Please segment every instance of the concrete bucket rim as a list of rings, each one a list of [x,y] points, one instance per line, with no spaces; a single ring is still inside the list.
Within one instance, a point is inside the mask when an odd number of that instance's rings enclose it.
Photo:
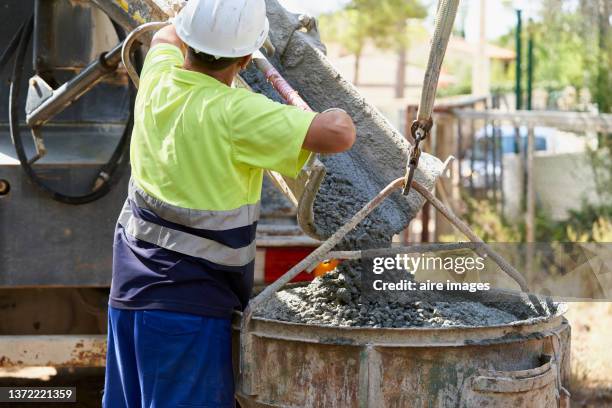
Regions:
[[[548,315],[529,318],[498,325],[478,326],[419,327],[387,328],[378,328],[363,326],[334,326],[330,325],[301,323],[278,320],[254,315],[251,320],[249,327],[249,333],[257,336],[305,342],[354,345],[367,344],[375,345],[426,346],[436,345],[443,346],[461,346],[481,344],[496,344],[527,340],[531,338],[539,338],[558,332],[567,322],[563,316],[568,309],[568,304],[561,302],[554,302],[555,310]],[[235,312],[233,322],[234,330],[241,331],[242,313]]]

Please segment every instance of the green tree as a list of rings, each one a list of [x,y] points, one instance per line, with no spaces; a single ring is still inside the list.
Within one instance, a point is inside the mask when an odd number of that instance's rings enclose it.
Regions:
[[[610,0],[580,0],[579,12],[583,16],[581,33],[588,43],[587,47],[584,48],[583,53],[588,66],[591,80],[589,82],[591,91],[599,108],[600,112],[612,112],[612,32],[610,22],[612,18],[612,5]]]
[[[339,43],[345,50],[355,56],[355,66],[353,82],[358,85],[360,62],[363,50],[368,41],[372,41],[377,47],[384,49],[392,49],[398,51],[398,63],[404,68],[410,30],[408,26],[408,20],[418,18],[424,18],[427,14],[426,8],[417,0],[352,0],[344,9],[334,13],[321,16],[321,31],[324,39]],[[398,71],[398,79],[403,88],[403,75],[404,69]]]
[[[405,83],[406,51],[409,44],[408,23],[409,19],[421,19],[427,17],[427,8],[418,0],[352,0],[348,8],[369,16],[368,37],[372,39],[375,45],[382,49],[388,49],[397,51],[396,91],[395,96],[399,98],[404,96]]]
[[[578,89],[584,86],[586,82],[586,69],[584,55],[581,49],[584,45],[584,41],[580,34],[579,26],[581,22],[579,14],[560,12],[558,8],[554,11],[549,10],[543,11],[543,20],[539,23],[534,23],[528,29],[533,29],[535,44],[535,68],[534,77],[537,82],[551,88],[559,88],[570,85]]]
[[[371,20],[368,14],[361,13],[356,10],[350,9],[344,9],[332,14],[322,15],[319,20],[320,20],[321,33],[325,41],[331,41],[340,44],[344,49],[355,57],[354,66],[353,82],[356,86],[359,82],[360,65],[362,53],[369,36]]]
[[[565,0],[541,0],[538,19],[525,30],[532,30],[535,41],[535,65],[534,80],[536,85],[545,87],[549,90],[557,90],[569,85],[579,88],[585,86],[589,88],[601,113],[612,111],[612,35],[610,28],[610,22],[612,7],[610,0],[579,0],[579,2],[569,2]],[[498,42],[503,46],[514,48],[514,28],[510,33],[500,38]]]

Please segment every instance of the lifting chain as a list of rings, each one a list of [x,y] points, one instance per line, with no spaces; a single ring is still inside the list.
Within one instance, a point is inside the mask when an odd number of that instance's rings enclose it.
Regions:
[[[427,120],[415,120],[411,126],[411,134],[414,140],[414,143],[411,148],[406,169],[406,181],[403,187],[403,195],[407,195],[410,191],[415,172],[417,168],[421,154],[421,150],[420,143],[428,137],[433,126],[433,122],[431,118]]]

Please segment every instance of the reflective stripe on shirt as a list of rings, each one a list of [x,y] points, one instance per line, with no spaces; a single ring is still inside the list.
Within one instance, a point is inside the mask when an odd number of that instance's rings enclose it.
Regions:
[[[233,229],[251,225],[259,219],[260,211],[260,203],[248,204],[235,209],[218,211],[202,210],[191,209],[175,206],[160,200],[152,196],[136,185],[132,178],[129,185],[128,196],[137,206],[151,210],[160,217],[166,220],[195,228],[219,231]]]
[[[125,203],[118,221],[130,236],[172,251],[199,258],[224,266],[245,266],[254,260],[256,251],[255,232],[259,211],[259,204],[244,206],[236,210],[224,211],[203,211],[186,209],[167,204],[154,198],[138,187],[131,180],[129,196]],[[224,225],[228,229],[220,229]],[[213,228],[201,228],[204,226]]]

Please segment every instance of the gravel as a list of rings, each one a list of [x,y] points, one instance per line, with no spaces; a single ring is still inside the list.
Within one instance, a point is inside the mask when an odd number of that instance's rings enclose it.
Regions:
[[[309,285],[290,288],[277,293],[254,313],[258,316],[278,320],[298,323],[341,326],[387,328],[420,327],[484,326],[501,325],[537,317],[539,315],[528,302],[497,302],[493,297],[483,304],[482,294],[431,292],[418,291],[388,292],[374,296],[370,293],[362,292],[361,269],[359,263],[344,263],[335,270],[315,279]]]

